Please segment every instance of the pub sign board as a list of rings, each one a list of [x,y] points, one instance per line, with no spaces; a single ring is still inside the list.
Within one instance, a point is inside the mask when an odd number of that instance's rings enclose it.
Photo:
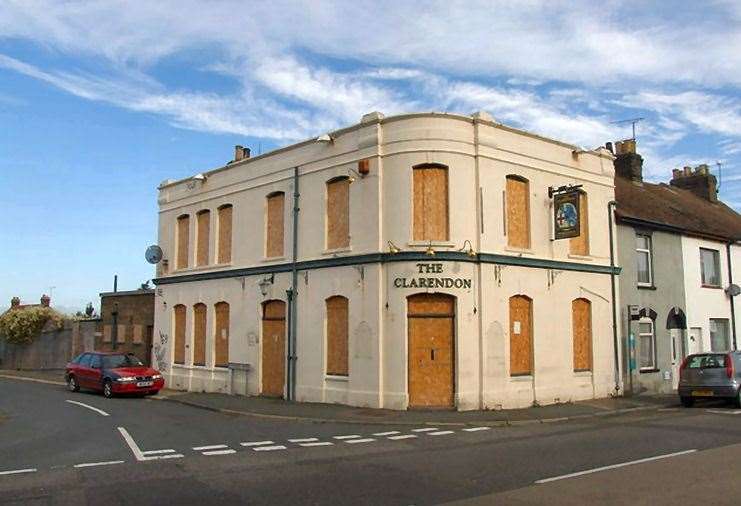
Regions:
[[[571,191],[566,193],[556,194],[554,197],[554,227],[556,240],[575,237],[580,235],[580,224],[579,199],[580,191]]]

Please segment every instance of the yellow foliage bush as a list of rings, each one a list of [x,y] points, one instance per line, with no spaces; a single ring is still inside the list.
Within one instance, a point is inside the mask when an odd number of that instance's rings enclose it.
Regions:
[[[32,307],[34,308],[9,310],[0,316],[0,337],[5,339],[8,343],[15,344],[29,344],[40,334],[49,321],[58,329],[62,329],[64,322],[64,317],[56,311],[48,307]]]

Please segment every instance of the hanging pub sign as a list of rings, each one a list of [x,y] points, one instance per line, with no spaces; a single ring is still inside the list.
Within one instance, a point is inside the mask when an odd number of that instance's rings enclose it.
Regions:
[[[580,192],[577,190],[572,190],[564,193],[559,193],[554,195],[554,228],[556,240],[574,237],[580,235],[580,225],[579,200]]]

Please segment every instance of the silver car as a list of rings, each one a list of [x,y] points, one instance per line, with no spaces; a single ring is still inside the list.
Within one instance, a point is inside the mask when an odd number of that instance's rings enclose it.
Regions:
[[[682,405],[686,407],[692,407],[696,398],[725,398],[733,401],[737,406],[741,407],[741,352],[735,351],[723,353],[705,353],[690,355],[681,364],[678,391]]]

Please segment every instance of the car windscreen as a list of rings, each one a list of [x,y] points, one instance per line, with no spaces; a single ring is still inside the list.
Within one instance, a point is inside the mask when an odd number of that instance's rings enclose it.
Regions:
[[[702,369],[721,368],[725,368],[726,366],[727,355],[723,354],[704,354],[702,355],[696,355],[689,358],[686,368],[689,369]]]
[[[139,359],[132,355],[118,354],[114,355],[107,355],[103,357],[103,363],[104,369],[112,369],[124,367],[133,367],[142,366],[143,364]]]

